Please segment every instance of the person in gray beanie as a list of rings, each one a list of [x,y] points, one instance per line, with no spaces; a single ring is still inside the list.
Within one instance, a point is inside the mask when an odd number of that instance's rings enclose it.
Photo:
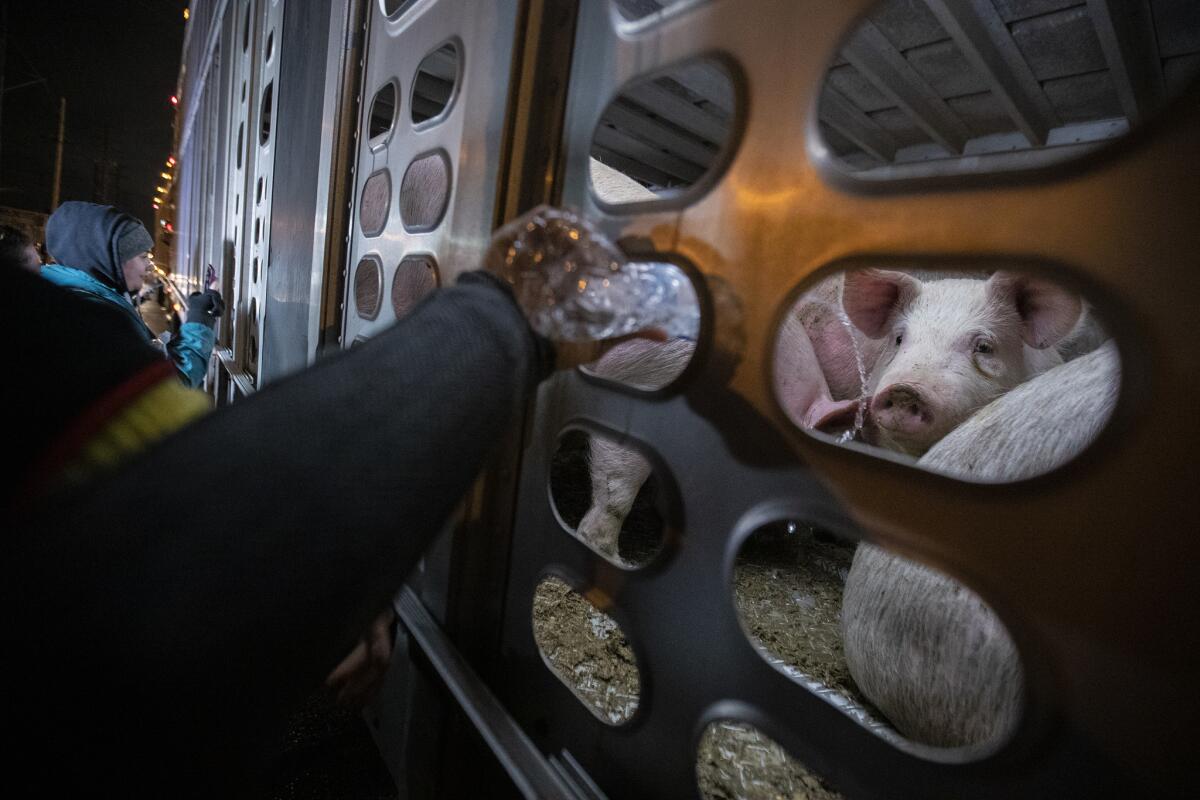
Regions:
[[[142,288],[152,265],[150,258],[153,240],[142,223],[131,215],[111,207],[76,201],[62,203],[46,224],[46,245],[53,263],[42,268],[41,276],[87,299],[113,307],[125,315],[145,342],[157,345],[157,339],[141,318],[133,299]],[[186,386],[196,388],[203,382],[215,341],[215,324],[224,309],[224,301],[215,289],[190,295],[187,320],[164,348]]]

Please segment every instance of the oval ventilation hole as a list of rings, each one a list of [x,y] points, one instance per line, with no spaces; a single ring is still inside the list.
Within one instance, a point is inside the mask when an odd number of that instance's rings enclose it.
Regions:
[[[268,35],[265,50],[265,61],[269,63],[272,59],[274,55],[274,33],[272,30]]]
[[[354,278],[354,297],[356,313],[363,319],[374,320],[377,316],[380,310],[382,298],[383,276],[383,269],[380,260],[373,256],[366,256],[358,263]]]
[[[612,0],[623,18],[630,21],[639,20],[658,13],[684,0]]]
[[[241,86],[241,102],[245,102],[247,98],[247,81],[243,79]]]
[[[245,124],[244,122],[239,125],[236,159],[236,165],[238,170],[242,169],[243,165],[245,145]]]
[[[808,690],[818,692],[842,712],[893,744],[915,743],[940,748],[992,748],[1010,737],[1020,716],[1023,699],[1023,670],[1014,644],[996,615],[971,591],[947,576],[863,542],[857,545],[799,520],[783,520],[758,527],[742,545],[735,563],[733,599],[744,632],[769,663]]]
[[[397,319],[402,318],[423,298],[438,287],[440,281],[436,264],[433,258],[427,255],[406,256],[398,265],[393,278],[391,297],[392,308]]]
[[[250,41],[251,14],[252,4],[248,3],[245,12],[243,22],[243,31],[242,35],[243,39],[243,52],[248,52]]]
[[[663,342],[653,338],[633,338],[607,350],[601,358],[580,368],[585,374],[641,391],[654,391],[666,388],[682,376],[694,355],[701,328],[701,310],[695,287],[685,271],[677,265],[666,261],[629,261],[624,271],[631,275],[634,282],[633,291],[641,298],[645,308],[659,320],[657,330],[666,337]]]
[[[273,97],[273,81],[267,85],[263,93],[260,112],[261,127],[260,128],[260,145],[265,146],[270,139],[272,127]]]
[[[930,2],[886,0],[848,34],[826,75],[817,107],[821,141],[815,153],[855,179],[872,183],[1036,168],[1085,155],[1101,143],[1121,137],[1188,89],[1200,71],[1200,13],[1170,13],[1143,3],[1042,3],[1032,12],[1029,3]]]
[[[252,282],[257,283],[259,279],[260,267],[260,260],[258,256],[254,256],[252,263]]]
[[[369,124],[369,139],[375,139],[386,134],[392,129],[396,114],[396,106],[397,90],[394,82],[389,82],[376,92],[371,104]]]
[[[384,229],[390,208],[391,187],[390,180],[390,173],[385,169],[372,174],[363,185],[359,210],[359,221],[364,236],[370,237],[379,235]]]
[[[408,232],[423,232],[432,230],[440,224],[448,205],[451,181],[449,160],[445,152],[440,150],[416,158],[408,167],[403,177],[400,195],[400,210],[402,223]]]
[[[417,1],[415,0],[380,0],[380,6],[384,15],[390,19],[396,19]]]
[[[713,59],[694,59],[648,77],[639,78],[624,87],[602,113],[591,142],[590,177],[594,195],[609,205],[623,205],[682,195],[692,186],[713,177],[732,149],[732,133],[737,101],[735,85],[726,68]]]
[[[250,301],[248,313],[248,326],[247,337],[248,361],[247,368],[253,375],[256,371],[258,356],[258,347],[257,332],[258,320],[257,299],[252,297]]]
[[[265,186],[265,176],[260,176],[257,181],[256,190],[256,204],[261,204],[264,196]]]
[[[1089,446],[1106,424],[1116,404],[1121,382],[1121,362],[1105,323],[1083,296],[1049,277],[1005,264],[982,265],[976,271],[937,271],[892,260],[884,270],[858,267],[838,272],[811,287],[792,304],[777,335],[774,368],[775,395],[788,418],[805,432],[839,443],[853,442],[920,468],[976,482],[1008,482],[1036,476],[1063,465]]]
[[[587,599],[558,578],[550,577],[541,581],[535,590],[532,621],[534,637],[544,661],[556,677],[603,723],[618,725],[631,720],[639,704],[641,679],[633,652],[622,630],[614,620],[591,604]]]
[[[550,479],[550,495],[559,519],[574,535],[595,552],[616,565],[636,567],[648,563],[662,548],[665,530],[663,509],[665,498],[662,483],[654,474],[651,463],[638,449],[598,433],[570,430],[563,434],[551,464]]]
[[[718,720],[708,725],[702,734],[697,752],[696,774],[700,796],[706,800],[725,800],[732,797],[741,800],[778,800],[783,797],[807,800],[842,800],[842,796],[827,781],[806,768],[784,750],[780,745],[747,722],[735,720]]]
[[[460,60],[457,46],[453,43],[446,43],[424,58],[418,68],[413,84],[410,106],[413,124],[420,124],[441,118],[447,111],[455,93],[460,67]]]

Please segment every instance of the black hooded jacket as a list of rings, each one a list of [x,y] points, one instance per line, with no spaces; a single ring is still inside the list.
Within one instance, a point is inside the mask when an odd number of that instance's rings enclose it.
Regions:
[[[145,324],[130,298],[119,250],[119,240],[131,225],[142,225],[137,219],[112,207],[70,200],[61,205],[50,218],[46,227],[47,248],[55,262],[42,269],[42,277],[86,299],[108,305],[121,311],[139,337],[147,344],[157,344],[155,336]],[[215,341],[215,333],[205,324],[185,321],[179,332],[166,346],[166,352],[184,383],[197,388],[203,382]]]

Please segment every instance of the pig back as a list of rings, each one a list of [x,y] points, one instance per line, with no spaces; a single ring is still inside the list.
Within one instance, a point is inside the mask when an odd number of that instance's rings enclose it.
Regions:
[[[952,579],[864,542],[858,546],[845,586],[841,619],[847,665],[860,690],[904,736],[915,742],[942,748],[994,742],[1012,729],[1019,713],[1023,682],[1017,650],[997,617],[977,596]]]
[[[1099,348],[1040,374],[985,406],[931,448],[918,462],[919,466],[954,476],[983,481],[1013,481],[1038,475],[1062,465],[1078,454],[1092,442],[1106,423],[1116,403],[1120,384],[1120,365],[1115,343],[1110,340]]]

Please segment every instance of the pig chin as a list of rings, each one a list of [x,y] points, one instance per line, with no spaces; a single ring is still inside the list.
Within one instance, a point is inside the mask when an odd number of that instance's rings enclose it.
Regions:
[[[887,449],[915,457],[920,457],[935,444],[940,437],[933,437],[911,434],[889,428],[877,420],[873,431],[875,440],[873,443]]]

